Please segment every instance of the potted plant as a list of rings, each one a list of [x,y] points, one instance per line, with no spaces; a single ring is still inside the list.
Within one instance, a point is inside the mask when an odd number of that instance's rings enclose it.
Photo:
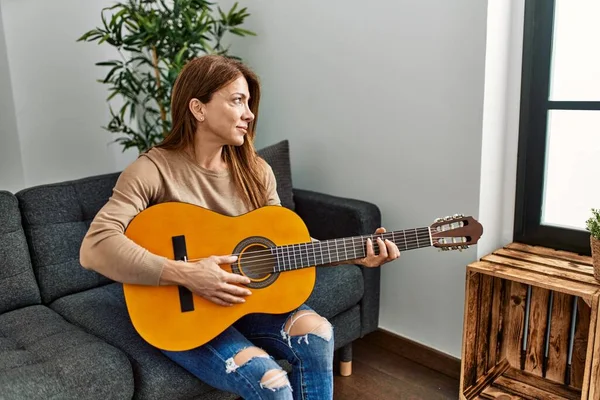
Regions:
[[[587,229],[590,233],[590,242],[592,255],[592,259],[594,271],[594,277],[600,282],[600,209],[592,209],[592,216],[586,221],[586,225]]]
[[[201,54],[217,54],[240,59],[228,54],[229,48],[223,45],[223,37],[227,33],[243,36],[256,34],[240,27],[249,15],[245,8],[239,9],[236,2],[227,14],[217,7],[218,17],[213,16],[212,2],[203,0],[124,0],[101,10],[102,25],[83,34],[77,41],[104,43],[116,48],[119,59],[100,61],[96,65],[109,69],[105,77],[98,82],[108,85],[109,92],[108,101],[111,118],[105,129],[119,136],[115,141],[123,145],[123,150],[134,147],[141,153],[161,141],[171,128],[170,113],[170,103],[171,91],[177,76],[187,61]],[[117,112],[113,108],[111,101],[117,101]]]

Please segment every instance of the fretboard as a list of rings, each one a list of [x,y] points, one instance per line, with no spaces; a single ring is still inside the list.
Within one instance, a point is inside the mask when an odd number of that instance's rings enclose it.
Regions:
[[[378,234],[351,237],[272,247],[270,250],[277,260],[274,272],[279,272],[315,266],[324,265],[362,258],[366,257],[366,243],[368,237],[372,240],[374,253],[379,255],[379,249],[376,239],[380,237],[394,242],[400,251],[404,251],[432,246],[429,228],[425,227],[399,231],[395,231]]]

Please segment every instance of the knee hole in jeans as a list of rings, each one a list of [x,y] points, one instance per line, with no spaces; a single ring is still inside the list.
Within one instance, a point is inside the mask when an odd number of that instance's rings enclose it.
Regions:
[[[269,355],[263,350],[257,347],[247,347],[237,353],[234,357],[230,358],[226,361],[226,372],[231,373],[254,357],[269,358]]]
[[[287,373],[283,370],[279,369],[273,369],[266,371],[260,382],[260,387],[273,390],[279,389],[285,387],[291,387],[290,383],[287,377]]]
[[[294,314],[288,320],[285,325],[285,332],[290,336],[303,336],[309,334],[313,334],[327,341],[331,339],[333,333],[331,325],[327,319],[310,310],[301,310]]]

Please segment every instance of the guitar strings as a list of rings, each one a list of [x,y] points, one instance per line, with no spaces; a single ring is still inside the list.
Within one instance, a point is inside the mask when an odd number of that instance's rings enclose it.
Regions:
[[[313,259],[316,263],[317,258],[321,258],[322,264],[326,264],[330,262],[337,262],[345,260],[334,260],[330,257],[326,263],[324,253],[331,253],[333,249],[331,246],[327,246],[325,251],[320,247],[315,246],[329,241],[323,241],[309,242],[298,244],[276,246],[284,249],[284,246],[297,246],[298,252],[295,250],[284,255],[285,249],[279,254],[273,253],[273,248],[251,252],[252,255],[242,257],[241,262],[244,272],[255,273],[268,273],[288,271],[285,267],[279,269],[277,265],[281,258],[284,262],[286,258],[296,266],[299,256],[301,266],[310,266],[310,254],[307,252],[308,248],[304,249],[305,257],[302,257],[302,253],[303,249],[299,248],[302,244],[312,246]],[[380,234],[352,237],[353,242],[352,246],[345,246],[345,253],[349,254],[349,248],[356,256],[356,249],[359,249],[359,255],[363,256],[365,247],[363,244],[369,237],[374,238],[381,237],[382,239],[389,238],[395,238],[396,233],[388,232]],[[418,244],[425,242],[430,245],[430,238],[429,231],[418,233],[414,239],[396,240],[397,244],[405,244],[407,250],[412,245]],[[373,246],[375,255],[379,251],[378,246]],[[202,260],[202,258],[196,259],[189,259],[188,262],[192,262]],[[353,241],[358,238],[361,242],[358,245]],[[309,265],[304,265],[304,258],[309,262]],[[338,250],[342,250],[340,247],[334,246]],[[291,267],[289,270],[300,269]],[[239,256],[239,253],[231,255]],[[353,258],[349,258],[347,261],[353,260]],[[342,241],[349,239],[338,239]],[[421,240],[419,240],[419,235],[421,235]]]
[[[272,254],[273,257],[264,257],[259,260],[254,260],[251,262],[243,262],[247,258],[242,257],[242,268],[244,272],[257,273],[268,273],[288,271],[301,268],[295,267],[287,269],[285,267],[279,268],[271,263],[265,264],[264,261],[274,261],[279,262],[279,255]],[[295,265],[298,264],[296,256],[301,254],[294,253],[292,254],[283,255],[283,261],[285,262],[286,258]],[[324,252],[321,252],[322,265],[331,262],[350,261],[354,258],[350,258],[346,260],[335,260],[331,258],[325,262],[326,257],[322,257]],[[302,257],[300,257],[300,265],[303,267],[311,266],[309,255],[305,252],[307,264],[305,264]],[[356,252],[357,247],[361,252],[365,248],[360,244],[360,246],[348,247]],[[318,257],[315,252],[313,259],[316,263]],[[422,241],[414,240],[411,244],[419,243]],[[377,255],[378,248],[376,246],[374,249],[375,254]],[[428,245],[430,245],[429,239],[427,241]],[[347,250],[346,254],[350,254]]]
[[[273,252],[273,247],[262,250],[250,252],[250,255],[243,256],[242,260],[251,261],[270,260],[274,256],[301,256],[302,253],[307,254],[308,246],[313,247],[312,252],[319,251],[320,255],[325,252],[342,251],[341,247],[333,246],[335,247],[327,246],[324,251],[321,245],[317,247],[316,245],[323,242],[305,242],[305,249],[300,248],[300,244],[276,246],[282,249],[280,255]],[[421,241],[417,238],[397,241],[397,244],[405,244],[407,249],[412,245],[423,243],[427,243],[431,246],[429,236],[425,237],[421,237]],[[350,243],[344,248],[346,253],[349,249],[354,252],[358,249],[364,249],[362,240],[360,244],[353,243],[351,248]],[[188,262],[199,261],[205,258],[198,258],[196,259],[189,259]],[[285,246],[298,246],[291,251]],[[232,256],[239,256],[241,253],[233,253]],[[378,246],[374,246],[374,251],[378,250]]]
[[[263,255],[272,256],[274,247],[270,247],[263,250],[254,251],[250,252],[252,255],[244,257],[245,260],[253,259],[263,257]],[[323,246],[319,244],[335,241],[332,239],[328,240],[311,242],[298,243],[287,245],[275,246],[284,249],[286,246],[291,247],[300,247],[301,245],[310,246],[314,246],[319,245],[320,251]],[[430,244],[429,235],[427,231],[427,240],[423,240],[408,238],[405,240],[396,239],[396,245],[405,243],[412,245],[412,244],[426,241]],[[352,239],[354,248],[357,248],[355,241],[357,238],[360,242],[358,248],[363,248],[363,243],[365,243],[367,238],[371,237],[374,244],[375,242],[371,236],[358,236],[346,239],[347,240]],[[381,237],[382,239],[392,238],[394,237],[391,232],[389,233],[378,234],[374,237]],[[188,262],[199,261],[208,257],[202,258],[188,259]],[[335,249],[337,246],[326,246],[326,249]],[[232,253],[231,256],[238,256],[242,253]],[[298,254],[294,249],[291,254]],[[425,232],[424,232],[419,235],[425,235]],[[349,244],[345,248],[349,248],[350,244]],[[289,248],[284,250],[289,252]],[[345,239],[340,239],[338,240],[342,241]],[[298,249],[299,251],[303,251],[302,249]],[[378,248],[375,245],[374,248]]]

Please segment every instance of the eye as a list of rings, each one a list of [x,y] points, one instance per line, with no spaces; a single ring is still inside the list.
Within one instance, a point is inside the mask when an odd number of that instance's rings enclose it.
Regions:
[[[233,100],[235,104],[242,104],[242,98],[240,97],[235,97],[237,98],[233,98],[235,99]]]

